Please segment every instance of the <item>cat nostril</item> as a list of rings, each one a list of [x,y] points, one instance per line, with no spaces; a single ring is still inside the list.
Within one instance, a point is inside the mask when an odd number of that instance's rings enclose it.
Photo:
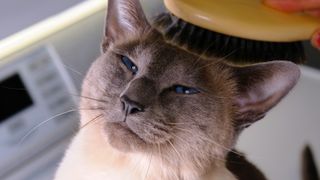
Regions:
[[[140,112],[144,111],[142,110],[144,109],[133,107],[130,109],[129,110],[129,114],[134,114]]]
[[[144,107],[138,103],[134,101],[133,101],[126,96],[121,96],[123,97],[120,97],[121,102],[123,106],[123,110],[127,113],[130,114],[134,114],[139,112],[143,112],[144,111]]]

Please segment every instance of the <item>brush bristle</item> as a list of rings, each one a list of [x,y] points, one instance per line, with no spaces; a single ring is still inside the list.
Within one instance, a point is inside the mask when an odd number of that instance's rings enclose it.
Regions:
[[[272,42],[251,40],[230,36],[208,30],[186,22],[169,13],[163,13],[156,17],[154,21],[155,28],[162,33],[167,41],[175,45],[185,48],[194,53],[204,55],[210,57],[212,56],[224,58],[235,63],[241,63],[262,62],[276,60],[286,60],[298,63],[303,63],[305,60],[305,56],[302,42],[298,41],[294,42]]]

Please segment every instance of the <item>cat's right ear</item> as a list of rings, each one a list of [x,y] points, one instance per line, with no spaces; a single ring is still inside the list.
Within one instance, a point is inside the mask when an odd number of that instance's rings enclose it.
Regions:
[[[238,93],[235,99],[235,104],[238,110],[237,114],[235,118],[235,123],[238,129],[242,129],[250,125],[256,121],[264,117],[267,112],[273,107],[294,87],[298,80],[300,75],[300,71],[298,66],[290,62],[282,61],[272,61],[274,62],[260,63],[243,67],[239,67],[235,68],[234,74],[238,82]]]
[[[104,53],[109,46],[109,45],[115,41],[128,38],[131,35],[141,35],[150,28],[150,26],[144,14],[141,6],[139,0],[108,0],[108,5],[106,19],[105,23],[104,36],[101,49]]]

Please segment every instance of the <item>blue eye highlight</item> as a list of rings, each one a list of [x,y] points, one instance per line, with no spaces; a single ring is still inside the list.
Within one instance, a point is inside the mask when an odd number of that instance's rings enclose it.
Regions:
[[[178,94],[187,94],[187,95],[200,93],[200,91],[195,88],[192,88],[179,85],[177,85],[173,87],[173,90]]]
[[[121,55],[121,60],[122,62],[127,68],[129,70],[134,74],[136,74],[138,71],[138,67],[126,56]]]

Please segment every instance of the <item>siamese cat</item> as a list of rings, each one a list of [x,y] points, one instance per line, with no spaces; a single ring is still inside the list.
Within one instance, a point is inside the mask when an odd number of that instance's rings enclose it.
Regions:
[[[208,58],[188,52],[182,48],[174,46],[165,41],[161,34],[149,24],[143,12],[138,0],[109,0],[101,56],[93,63],[84,80],[82,88],[82,99],[80,103],[81,127],[66,153],[55,176],[55,180],[188,180],[235,180],[240,178],[227,168],[228,154],[237,154],[233,149],[242,130],[264,117],[269,110],[273,107],[293,88],[300,76],[299,68],[294,63],[283,61],[276,61],[245,66],[238,66],[227,64],[225,60],[212,57]],[[247,180],[251,179],[249,174]]]

